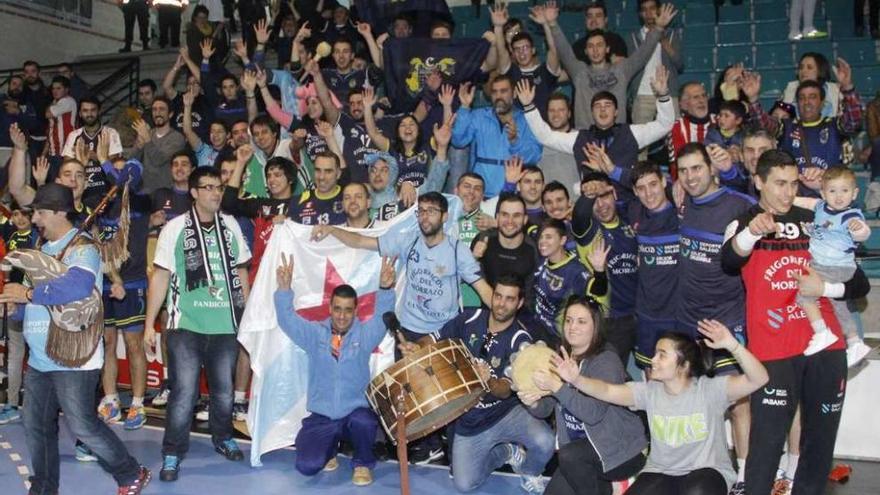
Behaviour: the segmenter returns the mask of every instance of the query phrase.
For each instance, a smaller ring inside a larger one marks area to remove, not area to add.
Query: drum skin
[[[486,383],[481,380],[472,363],[472,355],[460,340],[453,339],[440,341],[424,347],[398,361],[375,377],[370,383],[367,392],[367,397],[387,434],[396,445],[398,402],[402,398],[405,414],[407,441],[412,441],[425,436],[453,421],[479,402],[488,389]]]
[[[511,378],[513,382],[513,388],[518,392],[541,392],[534,384],[532,380],[533,373],[538,370],[551,371],[552,367],[550,360],[556,353],[545,345],[541,340],[538,343],[529,345],[525,344],[520,350],[512,355],[511,360]]]

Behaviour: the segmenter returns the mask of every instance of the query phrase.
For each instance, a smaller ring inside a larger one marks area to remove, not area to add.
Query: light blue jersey
[[[854,208],[850,208],[840,211],[831,210],[825,201],[819,201],[814,209],[815,217],[810,233],[811,237],[809,247],[813,263],[825,266],[855,266],[855,253],[856,244],[848,228],[849,222],[853,219],[865,220],[861,210]]]
[[[25,308],[23,328],[24,337],[30,349],[28,366],[42,372],[100,369],[103,364],[104,352],[103,345],[99,343],[96,350],[88,362],[77,368],[69,368],[60,365],[48,357],[46,350],[50,318],[47,306],[29,303]],[[76,267],[94,274],[94,286],[100,293],[102,286],[102,275],[100,254],[96,247],[90,244],[82,244],[68,250],[62,261],[70,268]],[[76,229],[72,229],[59,240],[44,243],[40,251],[53,257],[64,249],[74,236]],[[57,283],[58,279],[47,284]]]

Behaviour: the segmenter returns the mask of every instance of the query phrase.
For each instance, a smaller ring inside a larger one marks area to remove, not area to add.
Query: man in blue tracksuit
[[[334,289],[330,303],[330,318],[321,322],[306,321],[294,311],[294,295],[291,285],[293,274],[293,260],[284,259],[276,272],[278,289],[275,294],[275,307],[280,327],[309,357],[307,409],[311,414],[304,419],[295,441],[297,452],[295,464],[297,470],[308,477],[322,470],[333,471],[338,467],[336,456],[340,440],[350,441],[354,446],[352,483],[361,486],[372,483],[372,469],[376,462],[373,447],[378,427],[378,419],[369,407],[364,393],[370,380],[369,362],[372,351],[383,339],[386,331],[382,318],[374,317],[363,323],[356,319],[357,294],[350,285],[340,285]],[[393,288],[396,279],[392,261],[383,259],[379,290],[374,313],[379,316],[394,309],[395,295]]]
[[[480,175],[485,180],[485,197],[490,198],[496,196],[500,193],[505,181],[505,160],[518,155],[526,165],[535,165],[541,160],[542,148],[530,129],[522,111],[513,105],[514,86],[510,76],[500,75],[493,80],[490,87],[492,106],[471,110],[475,89],[471,86],[463,85],[459,92],[461,106],[457,113],[452,135],[452,145],[458,148],[471,147],[471,163],[470,170]]]

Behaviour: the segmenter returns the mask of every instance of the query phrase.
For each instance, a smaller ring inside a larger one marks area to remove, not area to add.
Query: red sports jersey
[[[51,132],[49,136],[50,144],[50,155],[61,155],[64,148],[64,144],[67,137],[75,128],[76,121],[77,103],[72,97],[67,96],[55,102],[49,107],[53,117]]]
[[[810,263],[809,238],[803,226],[813,223],[813,212],[794,206],[786,215],[774,216],[775,221],[782,226],[781,232],[759,240],[741,272],[746,290],[746,308],[748,348],[762,362],[802,355],[814,333],[806,314],[796,302],[798,287],[795,277]],[[827,349],[834,350],[845,348],[845,341],[832,306],[825,298],[820,298],[819,304],[825,323],[840,339]],[[737,221],[736,233],[747,227],[753,217],[763,211],[757,205]]]

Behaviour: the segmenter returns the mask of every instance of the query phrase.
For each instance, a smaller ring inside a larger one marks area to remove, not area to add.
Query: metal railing
[[[140,78],[140,59],[135,57],[121,59],[117,58],[82,62],[71,64],[77,73],[100,72],[114,71],[89,87],[89,93],[101,102],[101,119],[106,122],[120,105],[135,105],[137,97],[137,85]],[[21,67],[7,69],[0,69],[0,93],[6,92],[9,82],[13,75],[17,75],[23,73]],[[59,68],[66,64],[41,65],[41,75],[46,83],[50,77],[58,74]]]

